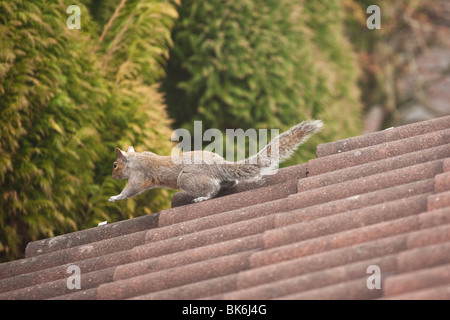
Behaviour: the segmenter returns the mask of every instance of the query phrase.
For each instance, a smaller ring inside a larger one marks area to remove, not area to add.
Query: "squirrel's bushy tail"
[[[235,175],[235,179],[250,179],[261,174],[262,171],[277,167],[279,163],[289,158],[295,151],[302,144],[313,134],[319,131],[323,125],[322,120],[315,120],[311,121],[305,121],[298,124],[276,137],[259,152],[255,155],[246,159],[229,164],[229,169],[227,173]]]

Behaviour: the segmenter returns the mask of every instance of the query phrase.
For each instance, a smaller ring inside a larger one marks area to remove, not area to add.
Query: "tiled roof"
[[[450,116],[320,145],[317,149],[317,158],[306,163],[281,169],[276,175],[267,177],[263,184],[252,183],[242,184],[220,197],[192,205],[188,196],[181,192],[174,196],[172,208],[158,213],[76,232],[30,243],[26,250],[26,258],[0,264],[0,299],[306,299],[368,299],[375,298],[398,299],[450,299]],[[69,289],[67,283],[72,274],[69,265],[79,266],[81,289]],[[368,289],[380,279],[381,288]]]

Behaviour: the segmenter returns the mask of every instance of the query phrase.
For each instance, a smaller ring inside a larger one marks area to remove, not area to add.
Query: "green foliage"
[[[154,192],[117,205],[107,203],[108,197],[119,193],[124,184],[110,178],[112,162],[115,158],[114,148],[134,144],[139,149],[167,152],[170,148],[170,124],[156,82],[163,74],[161,63],[168,53],[171,23],[177,12],[164,1],[129,1],[110,26],[99,45],[99,30],[105,29],[101,23],[91,19],[87,8],[81,5],[82,17],[82,30],[69,30],[66,26],[68,1],[19,1],[0,1],[0,153],[0,260],[14,259],[22,255],[24,246],[29,241],[94,226],[103,220],[114,221],[157,211],[169,205],[168,191]]]
[[[129,0],[117,6],[118,10],[113,13],[110,20],[105,24],[101,33],[98,50],[101,56],[99,62],[110,84],[109,90],[111,97],[105,107],[106,111],[101,131],[104,143],[108,148],[109,154],[101,160],[109,164],[101,176],[110,175],[112,161],[111,156],[115,157],[113,150],[117,147],[125,148],[133,144],[138,152],[147,150],[162,154],[169,154],[172,146],[170,139],[171,132],[170,125],[161,94],[158,90],[157,80],[164,75],[163,63],[171,44],[170,35],[170,29],[177,14],[173,6],[164,1]],[[159,211],[167,207],[170,203],[170,190],[154,190],[128,200],[112,204],[104,202],[93,202],[92,211],[107,218],[117,220]],[[107,199],[112,195],[118,194],[124,186],[125,182],[117,183],[109,178],[102,183],[100,193],[102,199]]]
[[[358,90],[356,84],[357,72],[351,47],[344,35],[343,24],[344,14],[339,0],[316,1],[265,0],[245,1],[230,0],[222,1],[184,1],[178,8],[180,18],[176,22],[172,35],[174,43],[167,66],[167,75],[163,86],[170,116],[176,120],[175,124],[192,130],[193,120],[203,120],[204,129],[214,127],[223,130],[227,128],[277,128],[283,130],[307,118],[323,119],[326,125],[319,139],[315,138],[308,148],[303,148],[301,152],[304,156],[293,159],[293,163],[310,158],[314,152],[312,146],[318,143],[359,133],[359,115]]]
[[[83,187],[92,182],[93,174],[94,147],[100,138],[90,119],[96,112],[85,103],[98,95],[97,90],[89,90],[89,80],[95,81],[91,58],[79,44],[65,26],[65,8],[60,2],[44,6],[24,1],[20,2],[1,2],[2,37],[1,58],[2,72],[0,76],[1,96],[0,120],[2,124],[0,131],[0,147],[2,158],[0,169],[1,195],[0,199],[2,255],[19,256],[24,239],[36,239],[42,235],[53,236],[55,231],[76,230],[77,215],[83,206],[84,194],[79,194]]]
[[[133,145],[137,151],[149,150],[161,154],[169,154],[173,145],[170,141],[171,126],[192,129],[194,120],[203,120],[203,130],[214,127],[221,129],[277,128],[283,130],[307,118],[324,119],[325,130],[313,139],[290,163],[297,163],[312,157],[317,143],[357,134],[359,129],[358,91],[355,84],[357,75],[352,49],[344,35],[343,24],[345,17],[340,0],[313,1],[269,0],[180,1],[176,0],[86,0],[75,3],[81,7],[81,30],[70,30],[66,27],[68,0],[0,1],[0,261],[20,258],[27,242],[97,225],[102,220],[115,221],[162,210],[169,205],[171,190],[154,190],[122,202],[108,203],[108,198],[119,193],[126,182],[111,179],[112,162],[115,158],[114,148]],[[166,112],[166,102],[173,123]]]

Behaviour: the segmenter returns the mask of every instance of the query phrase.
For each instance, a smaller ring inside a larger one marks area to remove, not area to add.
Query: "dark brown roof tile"
[[[386,172],[432,161],[450,157],[450,148],[446,144],[431,148],[404,154],[397,156],[384,159],[342,169],[336,171],[332,174],[311,175],[306,178],[299,181],[298,188],[298,192],[305,191],[351,180],[358,179],[372,175]]]
[[[409,197],[415,195],[432,192],[434,189],[434,179],[430,178],[401,185],[374,191],[366,193],[332,201],[285,212],[281,212],[275,215],[275,226],[278,227],[296,223],[327,216],[335,213],[344,212],[350,210],[354,210],[381,203]],[[288,208],[301,207],[301,197],[294,195],[286,199],[289,203]]]
[[[431,288],[415,291],[410,292],[403,294],[389,297],[386,299],[399,300],[450,300],[450,284],[446,284],[441,286],[436,286]]]
[[[351,263],[354,262],[396,253],[406,249],[406,235],[400,235],[387,238],[329,251],[313,255],[302,257],[257,268],[241,272],[238,276],[239,288],[245,288],[287,278]]]
[[[395,255],[387,255],[387,256],[361,261],[314,272],[313,272],[290,278],[244,289],[230,292],[209,297],[215,299],[239,300],[250,299],[272,299],[322,287],[332,285],[340,282],[367,277],[367,267],[373,265],[379,266],[381,270],[386,273],[395,271],[396,267]]]
[[[263,249],[262,235],[258,234],[252,236],[216,243],[211,245],[182,251],[171,254],[148,259],[145,259],[146,255],[143,246],[132,249],[133,255],[136,262],[127,264],[117,267],[114,276],[115,280],[124,279],[148,273],[171,268],[189,264],[204,260],[254,249]],[[145,246],[146,247],[157,245],[152,243]]]
[[[361,228],[364,226],[416,214],[426,211],[426,204],[427,194],[394,201],[351,211],[341,213],[321,218],[286,226],[265,232],[264,237],[265,248],[270,248],[289,243],[291,243],[306,239],[318,237],[354,228]],[[405,211],[404,206],[409,206],[409,210]]]
[[[280,184],[268,186],[257,189],[229,195],[230,196],[210,199],[210,200],[165,210],[160,212],[159,221],[159,226],[164,226],[208,216],[212,214],[238,209],[257,204],[264,203],[275,200],[284,198],[296,192],[298,179],[294,179]]]
[[[420,122],[376,132],[360,136],[350,138],[328,143],[322,144],[317,147],[317,156],[321,157],[344,152],[376,145],[390,141],[393,141],[424,134],[436,131],[443,130],[450,128],[450,116],[433,119],[428,121]]]
[[[439,265],[435,267],[425,269],[421,269],[411,272],[403,273],[386,278],[383,284],[384,295],[388,297],[397,295],[413,291],[439,286],[445,284],[450,285],[450,264],[445,264],[443,265]]]
[[[372,147],[363,148],[332,155],[311,160],[308,163],[308,167],[309,175],[316,175],[338,170],[367,163],[401,155],[412,152],[447,144],[450,139],[450,129],[447,128],[446,130],[436,131],[422,135],[384,143],[380,145],[376,148]]]
[[[62,295],[69,294],[77,290],[75,289],[69,289],[67,284],[68,278],[65,278],[25,288],[7,292],[0,294],[0,300],[5,299],[25,299],[29,300],[42,299],[46,299]],[[80,288],[87,289],[95,288],[103,283],[112,281],[114,271],[114,267],[113,267],[89,273],[85,273],[81,270],[80,282],[81,280]]]
[[[251,220],[234,223],[189,234],[179,236],[156,242],[151,242],[147,245],[138,246],[132,249],[134,255],[147,258],[160,256],[176,252],[218,243],[229,240],[242,238],[248,236],[264,232],[266,230],[273,228],[273,216],[266,216],[264,217],[256,218]]]
[[[4,292],[32,286],[68,277],[67,268],[74,263],[69,263],[28,273],[25,273],[5,279],[0,281],[0,293]],[[120,251],[120,252],[79,261],[75,263],[84,273],[88,273],[99,270],[105,269],[109,267],[131,262],[131,251]]]
[[[450,158],[448,158],[444,160],[443,167],[443,171],[445,172],[449,172],[450,170]]]
[[[289,295],[278,298],[276,299],[291,300],[330,300],[334,299],[339,300],[344,300],[375,299],[381,297],[383,291],[375,289],[369,289],[367,286],[367,277],[349,281],[348,281],[333,285]]]
[[[428,246],[415,248],[414,249],[399,253],[397,260],[399,272],[406,272],[419,269],[436,266],[440,264],[446,264],[450,263],[450,242],[433,244]],[[431,236],[434,230],[424,230],[421,234],[425,237]],[[447,230],[448,233],[448,227]]]
[[[450,191],[450,171],[448,171],[441,174],[436,175],[435,178],[435,192],[437,193],[446,191]]]
[[[442,172],[442,164],[443,160],[436,160],[434,161],[394,170],[358,179],[351,180],[311,190],[300,192],[290,197],[290,201],[296,199],[299,208],[301,208],[317,204],[358,195],[416,181],[432,178],[437,174]]]
[[[141,231],[135,233],[127,234],[117,237],[94,242],[87,244],[51,252],[33,257],[9,262],[10,263],[0,264],[0,275],[9,275],[9,277],[32,272],[53,267],[100,256],[133,248],[135,246],[140,245],[145,243],[145,237],[146,231]],[[5,269],[9,267],[9,270]]]
[[[253,251],[249,251],[211,259],[187,265],[169,269],[140,276],[117,281],[99,286],[97,292],[97,299],[122,299],[170,288],[180,286],[185,284],[226,275],[238,272],[242,270],[248,269],[249,265],[248,259]]]
[[[204,230],[218,227],[229,224],[261,217],[273,214],[282,211],[290,209],[288,201],[284,198],[283,199],[275,200],[268,202],[249,206],[244,209],[236,209],[219,213],[212,213],[210,215],[183,222],[176,223],[158,228],[149,230],[146,235],[146,242],[153,242]]]
[[[434,210],[436,209],[450,207],[450,191],[446,191],[448,192],[443,192],[436,194],[430,195],[428,198],[428,210]]]
[[[198,299],[213,295],[236,290],[236,282],[237,274],[232,274],[224,276],[196,282],[181,286],[150,293],[131,298],[131,299],[142,300],[152,300],[175,299],[179,300],[190,299]]]
[[[425,213],[427,214],[422,214],[419,216],[421,229],[433,227],[439,225],[445,225],[450,223],[450,208],[443,208],[435,210],[431,211]]]
[[[301,165],[284,168],[260,183],[244,183],[214,199],[194,204],[181,192],[174,197],[174,207],[154,214],[34,242],[28,245],[25,259],[0,264],[0,299],[198,299],[302,299],[429,298],[450,296],[447,270],[450,263],[450,192],[449,188],[450,156],[450,116],[318,146],[318,158]],[[380,266],[382,281],[382,290],[367,289],[367,266]],[[68,268],[72,263],[81,268],[81,290],[67,288]],[[411,281],[419,276],[421,281]]]
[[[62,235],[47,239],[40,240],[29,243],[26,248],[26,257],[30,257],[46,253],[82,245],[106,239],[108,239],[136,232],[150,229],[158,226],[158,219],[159,213],[153,214],[113,223],[97,227]]]

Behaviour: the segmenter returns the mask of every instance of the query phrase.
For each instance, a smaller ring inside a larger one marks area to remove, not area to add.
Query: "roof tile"
[[[157,227],[159,213],[153,214],[113,223],[105,225],[100,227],[87,229],[46,239],[30,242],[26,248],[26,257],[30,257],[46,253],[82,245],[98,241],[132,233],[146,230]]]
[[[236,239],[264,232],[266,230],[273,228],[273,216],[266,216],[246,221],[239,222],[213,228],[171,238],[155,242],[150,242],[149,245],[143,245],[133,248],[133,255],[145,256],[147,258],[160,256],[176,252],[218,243],[229,240]]]
[[[438,192],[450,191],[450,171],[448,171],[441,174],[436,175],[435,178],[435,192],[440,193]]]
[[[335,213],[344,212],[350,210],[354,210],[381,203],[409,197],[413,195],[431,192],[434,190],[434,179],[431,178],[401,185],[356,195],[349,197],[323,203],[285,212],[281,212],[275,215],[275,225],[278,227],[327,216]],[[293,203],[288,205],[291,208],[296,206],[301,208],[301,200],[294,196],[289,196],[286,201]]]
[[[412,182],[432,178],[437,174],[442,172],[442,166],[443,160],[436,160],[434,161],[394,170],[344,182],[326,186],[302,192],[301,188],[302,181],[299,182],[299,192],[290,198],[297,200],[300,208],[344,198],[361,195],[361,194]]]
[[[336,214],[321,218],[306,221],[268,231],[264,233],[264,242],[266,248],[272,248],[283,244],[296,242],[301,240],[313,238],[335,233],[346,230],[355,228],[359,229],[367,225],[420,213],[426,210],[426,194],[412,197],[355,210]],[[410,209],[407,211],[403,210],[405,205],[409,205]]]
[[[446,145],[439,145],[439,146],[427,149],[421,150],[383,159],[377,161],[373,161],[355,166],[334,171],[333,175],[327,175],[323,174],[315,175],[311,172],[308,178],[299,180],[298,188],[298,192],[300,192],[355,179],[365,177],[372,175],[425,163],[432,161],[450,157],[450,148]],[[359,173],[355,176],[355,172]]]
[[[446,128],[446,130],[435,131],[426,134],[388,142],[378,145],[377,148],[369,147],[359,149],[331,155],[325,157],[321,157],[308,161],[308,167],[309,175],[315,175],[337,170],[392,157],[420,150],[434,147],[446,144],[450,141],[450,129]]]
[[[274,281],[285,279],[304,274],[348,264],[354,262],[396,253],[407,249],[406,244],[406,235],[400,235],[347,247],[298,258],[244,271],[238,274],[238,278],[239,288],[246,288]]]
[[[365,277],[336,284],[308,291],[305,291],[290,295],[281,297],[276,299],[293,300],[309,300],[313,299],[318,300],[327,300],[331,299],[342,300],[346,299],[350,300],[363,299],[375,299],[381,297],[383,291],[374,289],[368,289],[367,284],[367,275]]]
[[[211,215],[213,213],[218,213],[243,208],[248,206],[267,202],[279,199],[284,198],[296,192],[297,180],[295,179],[283,183],[246,191],[240,193],[232,194],[226,197],[215,198],[202,202],[189,204],[184,206],[165,210],[159,213],[159,226],[165,226],[177,223]]]
[[[23,273],[19,275],[13,276],[0,281],[0,293],[36,285],[60,279],[67,278],[67,268],[74,263],[69,263],[61,265],[28,273]],[[122,251],[120,252],[79,261],[75,262],[85,274],[87,273],[108,268],[109,267],[131,262],[131,251]]]
[[[437,286],[421,290],[414,291],[399,295],[388,297],[388,298],[399,300],[450,300],[450,285],[446,284],[441,286]]]
[[[263,248],[262,236],[258,234],[252,236],[226,241],[198,248],[191,249],[162,256],[158,256],[153,258],[145,259],[147,255],[144,247],[149,248],[155,244],[150,244],[146,246],[137,247],[132,250],[134,259],[136,262],[127,264],[117,267],[114,276],[114,280],[126,279],[135,276],[179,266],[193,263],[204,260],[250,250]]]
[[[407,217],[379,223],[355,229],[352,229],[314,238],[309,238],[305,240],[290,244],[286,244],[256,253],[251,258],[252,266],[262,266],[294,258],[323,252],[344,247],[355,244],[371,241],[392,235],[396,235],[420,229],[421,225],[422,217],[413,215]],[[437,237],[441,235],[437,234],[432,237]]]
[[[334,142],[318,146],[318,158],[303,164],[282,169],[258,183],[243,183],[213,199],[195,204],[184,192],[178,193],[173,197],[173,207],[154,214],[29,243],[25,259],[0,264],[0,299],[288,299],[449,298],[450,294],[447,270],[450,263],[450,192],[449,185],[450,159],[450,116]],[[76,264],[81,270],[81,289],[67,289],[68,266]],[[380,267],[382,290],[368,289],[368,267],[374,265]]]
[[[160,290],[178,286],[189,283],[235,273],[249,268],[249,264],[248,259],[253,251],[248,251],[239,253],[211,259],[187,265],[147,274],[140,276],[116,281],[111,283],[100,285],[97,290],[97,298],[102,299],[122,299]]]
[[[168,289],[141,295],[132,298],[130,299],[143,300],[151,300],[174,299],[180,300],[191,299],[200,299],[212,295],[216,295],[225,292],[236,290],[237,286],[237,274],[229,274],[231,275],[222,276],[192,283]]]
[[[218,299],[242,300],[245,299],[272,299],[290,295],[299,292],[315,289],[345,281],[367,277],[367,267],[371,265],[377,265],[386,273],[394,271],[396,267],[395,255],[389,255],[387,256],[374,258],[331,268],[284,279],[272,283],[264,284],[257,286],[253,286],[246,289],[231,291],[223,294],[212,296],[209,298]]]
[[[450,285],[450,264],[438,265],[440,266],[425,269],[421,269],[411,272],[403,273],[386,278],[383,284],[384,295],[389,297],[390,296],[396,295],[411,291],[415,291],[445,284]]]
[[[427,121],[419,122],[395,128],[391,128],[381,131],[375,132],[360,136],[350,138],[328,143],[322,144],[317,147],[317,156],[322,157],[330,155],[367,147],[372,146],[390,141],[393,141],[425,134],[436,131],[448,129],[450,121],[450,116],[445,116]]]
[[[441,208],[445,208],[450,206],[450,191],[446,191],[448,192],[443,192],[436,194],[430,195],[428,198],[428,210],[433,210]]]

